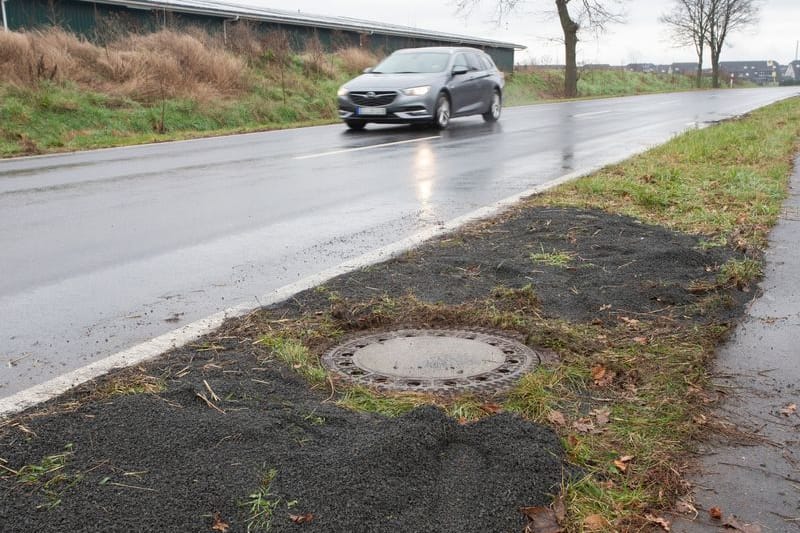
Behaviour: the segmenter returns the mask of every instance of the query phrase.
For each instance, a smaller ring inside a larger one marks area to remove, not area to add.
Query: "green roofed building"
[[[506,71],[513,70],[515,50],[526,48],[517,44],[342,17],[323,16],[209,0],[2,0],[4,8],[4,25],[11,30],[33,29],[55,24],[99,42],[111,27],[131,31],[147,32],[166,27],[177,28],[195,26],[226,33],[233,24],[250,23],[260,32],[284,30],[295,49],[302,49],[308,40],[315,37],[328,49],[356,46],[386,53],[402,48],[426,46],[470,46],[482,49],[491,55],[498,67]]]

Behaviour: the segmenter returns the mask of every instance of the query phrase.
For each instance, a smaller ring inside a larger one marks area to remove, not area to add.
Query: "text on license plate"
[[[381,107],[357,107],[357,115],[368,115],[372,116],[379,115],[386,115],[386,109]]]

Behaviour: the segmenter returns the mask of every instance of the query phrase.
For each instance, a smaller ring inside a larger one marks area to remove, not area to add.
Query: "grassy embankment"
[[[454,308],[420,302],[413,297],[380,299],[370,304],[337,301],[338,296],[331,293],[331,309],[351,305],[366,311],[358,319],[370,323],[425,323],[433,317],[446,317],[455,322],[513,330],[525,335],[530,344],[554,350],[561,362],[529,373],[503,402],[491,405],[471,396],[449,401],[420,394],[392,395],[351,387],[338,402],[345,407],[396,416],[426,402],[441,405],[451,416],[469,421],[506,409],[553,428],[561,435],[569,460],[587,473],[579,480],[565,480],[563,489],[564,531],[639,531],[649,525],[659,528],[660,515],[686,493],[684,480],[694,439],[721,428],[709,414],[709,363],[716,347],[728,333],[729,323],[704,325],[654,316],[609,323],[576,324],[565,320],[546,319],[530,309],[536,303],[534,287],[520,291],[498,290],[497,296],[520,304],[511,310],[497,309],[495,300]],[[518,209],[554,206],[597,208],[703,237],[704,246],[724,246],[746,251],[748,259],[733,260],[720,268],[715,285],[685,287],[706,295],[698,305],[707,309],[734,304],[716,289],[751,286],[761,276],[761,254],[768,232],[777,220],[794,156],[800,148],[800,100],[794,98],[711,128],[689,132],[654,150],[524,202]],[[278,359],[286,361],[312,383],[325,388],[325,373],[310,347],[333,342],[347,327],[332,313],[281,321],[277,331],[273,321],[262,341]]]
[[[336,122],[335,93],[337,86],[380,59],[360,49],[343,49],[331,54],[323,52],[319,44],[311,42],[304,53],[292,53],[285,38],[277,35],[267,40],[257,38],[245,27],[229,32],[227,45],[220,38],[197,31],[186,33],[166,31],[148,35],[127,35],[102,48],[55,29],[39,33],[0,32],[0,157],[113,146],[324,123]],[[660,76],[614,71],[586,71],[579,84],[583,96],[605,96],[691,89],[691,79],[684,76]],[[536,69],[508,76],[507,105],[521,105],[560,97],[564,74],[553,70]]]

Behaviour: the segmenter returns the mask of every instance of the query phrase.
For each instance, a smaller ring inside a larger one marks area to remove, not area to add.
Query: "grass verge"
[[[346,333],[408,324],[501,328],[524,336],[527,344],[556,351],[561,361],[540,367],[523,378],[512,392],[502,399],[440,398],[418,394],[388,395],[357,386],[339,390],[339,405],[352,409],[395,416],[426,403],[437,404],[464,423],[505,409],[552,428],[561,436],[569,460],[585,474],[578,480],[565,480],[562,496],[567,509],[564,531],[638,531],[651,526],[661,528],[662,514],[686,493],[684,478],[694,438],[715,428],[712,419],[705,414],[712,397],[708,390],[708,366],[716,347],[729,331],[730,324],[692,321],[680,313],[633,318],[622,316],[615,322],[577,323],[541,316],[533,285],[517,290],[498,288],[489,299],[457,305],[423,303],[410,295],[400,298],[378,297],[368,301],[352,301],[322,288],[330,309],[292,319],[271,319],[268,313],[253,321],[255,329],[269,332],[264,345],[316,384],[325,379],[317,357]],[[750,257],[721,266],[716,286],[689,286],[688,290],[709,293],[706,305],[724,305],[725,289],[749,286],[761,276],[761,254],[769,229],[775,223],[786,191],[791,162],[800,147],[800,99],[792,99],[707,129],[693,131],[647,153],[524,202],[516,210],[556,205],[600,209],[702,236],[709,246],[728,246],[746,251]],[[289,345],[303,357],[280,356]],[[555,265],[551,253],[537,259]],[[481,233],[481,227],[469,230],[472,238]]]

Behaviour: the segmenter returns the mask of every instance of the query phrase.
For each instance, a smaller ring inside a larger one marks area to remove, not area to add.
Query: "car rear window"
[[[388,74],[407,73],[430,73],[441,72],[445,70],[448,64],[450,54],[441,52],[414,52],[412,53],[397,53],[391,55],[375,67],[372,72],[377,74],[384,73]]]

